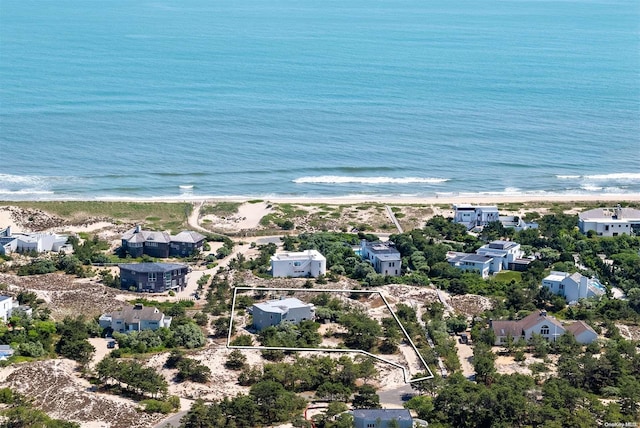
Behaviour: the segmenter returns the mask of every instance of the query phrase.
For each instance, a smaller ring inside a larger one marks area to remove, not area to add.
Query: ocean
[[[640,193],[640,3],[636,0],[432,0],[315,1],[309,0],[174,0],[0,0],[0,200],[63,199],[133,199],[231,197],[293,197],[483,195],[584,195]]]

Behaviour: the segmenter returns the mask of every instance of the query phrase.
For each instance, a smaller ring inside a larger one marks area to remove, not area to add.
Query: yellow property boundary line
[[[271,288],[253,287],[234,287],[231,315],[230,319],[229,330],[226,347],[230,349],[271,350],[293,351],[297,352],[306,351],[362,354],[391,365],[402,370],[405,383],[412,383],[434,378],[434,376],[409,335],[381,291],[371,290],[331,289],[281,288],[275,287]],[[239,290],[268,292],[269,291],[300,292],[331,292],[371,294],[378,294],[402,331],[420,361],[429,373],[429,376],[413,379],[410,376],[409,369],[399,364],[363,350],[327,348],[307,348],[285,347],[247,346],[235,346],[230,344],[231,340],[235,311],[236,298]]]

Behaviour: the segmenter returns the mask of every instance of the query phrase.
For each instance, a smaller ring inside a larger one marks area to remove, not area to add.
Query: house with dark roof
[[[276,326],[284,322],[288,322],[297,324],[305,320],[313,320],[315,317],[315,308],[313,304],[303,302],[296,298],[283,298],[254,304],[251,309],[254,327],[259,331],[271,326]]]
[[[351,412],[354,418],[354,428],[413,428],[413,419],[409,411],[405,409],[356,409]]]
[[[522,340],[529,341],[534,334],[540,335],[549,341],[555,341],[561,336],[566,333],[573,334],[578,342],[584,344],[590,343],[598,337],[593,329],[586,324],[580,321],[569,325],[565,325],[552,316],[547,315],[546,311],[537,311],[520,320],[490,320],[490,327],[493,331],[496,337],[495,346],[504,345],[510,337],[515,341]]]
[[[140,257],[145,254],[156,258],[179,257],[186,257],[192,254],[194,251],[202,249],[206,237],[198,232],[192,231],[183,231],[178,234],[173,236],[166,232],[142,230],[140,226],[136,227],[126,232],[121,238],[122,250],[134,257]]]
[[[131,263],[131,264],[119,264],[121,288],[126,289],[134,289],[139,292],[145,292],[160,293],[172,290],[183,290],[187,284],[187,278],[188,268],[185,264],[167,263]]]
[[[363,260],[370,262],[377,273],[390,276],[397,276],[401,275],[401,256],[399,251],[391,243],[378,241],[374,242],[369,242],[365,240],[361,240],[360,254]]]
[[[164,315],[159,309],[138,303],[132,306],[128,305],[122,308],[121,310],[103,314],[99,319],[99,325],[103,328],[111,328],[114,332],[127,333],[132,331],[155,330],[162,327],[169,328],[171,323],[172,318]]]

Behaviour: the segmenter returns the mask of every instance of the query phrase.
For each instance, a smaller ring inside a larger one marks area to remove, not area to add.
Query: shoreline
[[[278,195],[252,196],[218,196],[184,195],[155,197],[102,197],[90,199],[73,198],[65,199],[44,199],[0,200],[0,206],[9,206],[13,204],[28,203],[76,202],[171,203],[195,203],[242,202],[261,201],[273,203],[341,205],[348,204],[371,203],[412,205],[431,205],[454,204],[493,204],[516,203],[547,202],[571,203],[580,202],[640,202],[640,193],[623,194],[599,194],[595,195],[575,194],[532,194],[512,195],[486,194],[459,194],[427,196],[400,195],[396,196],[378,195],[312,196],[294,196]]]

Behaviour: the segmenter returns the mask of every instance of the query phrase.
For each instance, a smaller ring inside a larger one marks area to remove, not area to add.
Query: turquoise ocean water
[[[640,193],[640,4],[637,0],[575,1],[512,0],[396,0],[360,1],[264,0],[228,1],[206,0],[155,1],[115,0],[0,0],[0,200],[12,199],[204,197],[208,196],[295,197],[364,195],[407,196],[463,194],[563,194]]]

